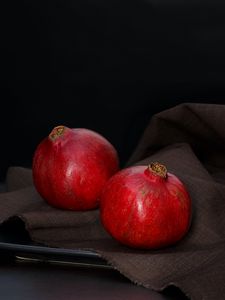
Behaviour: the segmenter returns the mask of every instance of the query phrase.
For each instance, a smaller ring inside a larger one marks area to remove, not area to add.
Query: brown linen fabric
[[[186,103],[175,107],[153,116],[129,162],[128,165],[146,165],[153,161],[158,161],[166,165],[169,172],[174,173],[184,182],[191,196],[193,209],[192,223],[188,233],[178,244],[159,250],[135,250],[119,244],[106,233],[99,220],[99,211],[77,212],[59,210],[48,206],[38,194],[32,184],[32,175],[30,170],[18,167],[12,167],[8,170],[7,181],[8,192],[0,194],[0,222],[6,221],[13,216],[18,216],[24,221],[27,230],[34,241],[50,246],[67,248],[92,249],[101,254],[105,259],[125,276],[135,283],[160,291],[166,287],[172,285],[179,287],[187,296],[194,300],[216,300],[225,298],[225,139],[225,106],[210,104],[190,104]]]

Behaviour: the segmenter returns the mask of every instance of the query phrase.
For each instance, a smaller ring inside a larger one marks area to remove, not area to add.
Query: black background
[[[71,127],[86,127],[97,131],[105,136],[118,149],[122,167],[136,145],[141,134],[153,114],[183,102],[225,103],[225,12],[224,5],[218,1],[123,1],[76,0],[16,1],[3,1],[0,8],[1,30],[1,64],[0,68],[1,84],[0,96],[1,100],[0,119],[1,132],[0,157],[0,178],[4,178],[8,166],[13,165],[30,166],[35,148],[42,138],[46,136],[54,126],[62,124]]]

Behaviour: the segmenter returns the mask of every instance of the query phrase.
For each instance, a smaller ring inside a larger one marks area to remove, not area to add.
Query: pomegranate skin
[[[41,196],[51,205],[62,209],[75,210],[88,210],[97,208],[99,204],[99,197],[103,187],[108,180],[119,168],[119,161],[117,152],[113,146],[101,135],[88,129],[82,128],[70,128],[63,126],[56,126],[49,135],[49,136],[42,140],[35,150],[33,160],[32,169],[34,185]]]
[[[191,199],[184,185],[175,175],[168,173],[164,176],[155,173],[145,166],[134,166],[120,171],[116,174],[108,181],[103,190],[100,201],[100,211],[101,221],[104,227],[117,241],[130,247],[144,249],[157,249],[172,245],[182,239],[188,231],[191,220]]]

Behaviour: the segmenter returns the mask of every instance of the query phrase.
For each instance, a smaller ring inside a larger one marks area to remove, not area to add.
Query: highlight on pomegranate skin
[[[174,175],[168,172],[165,166],[155,161],[148,166],[136,166],[127,168],[120,171],[111,177],[105,186],[102,193],[100,203],[100,214],[102,223],[106,230],[118,241],[123,244],[134,248],[147,249],[157,249],[172,245],[182,239],[187,233],[189,229],[191,221],[191,200],[187,190],[182,182]]]
[[[34,185],[41,196],[51,205],[59,208],[73,210],[85,210],[94,209],[99,206],[99,198],[103,187],[111,176],[119,170],[119,161],[117,151],[109,141],[101,135],[91,130],[84,128],[69,128],[65,126],[56,126],[47,137],[43,139],[37,147],[34,153],[32,168]]]

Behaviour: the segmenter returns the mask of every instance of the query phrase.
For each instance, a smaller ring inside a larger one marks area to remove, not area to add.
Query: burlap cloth
[[[99,214],[98,210],[86,212],[75,212],[58,210],[49,206],[40,198],[32,184],[32,177],[31,170],[18,167],[9,168],[6,180],[8,191],[0,195],[0,222],[6,221],[13,216],[17,216],[25,222],[26,229],[34,241],[50,246],[69,248],[92,249],[96,251],[125,276],[135,283],[159,291],[170,285],[174,285],[178,287],[189,297],[194,300],[219,300],[225,298],[225,106],[210,104],[182,104],[153,116],[142,137],[136,149],[130,159],[127,165],[142,164],[147,164],[152,161],[159,161],[167,166],[168,170],[178,176],[185,184],[192,198],[193,208],[192,224],[189,232],[184,239],[175,245],[164,249],[151,251],[135,250],[119,244],[105,232],[99,220]]]

